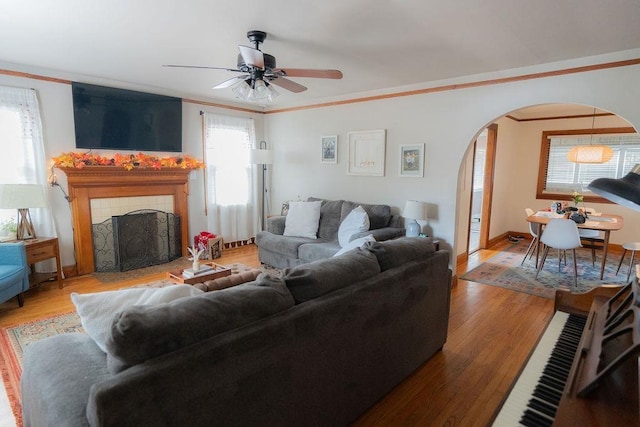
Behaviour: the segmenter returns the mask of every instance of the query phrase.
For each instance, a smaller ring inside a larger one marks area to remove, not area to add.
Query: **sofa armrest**
[[[284,234],[286,216],[272,216],[267,218],[267,224],[266,230],[273,234],[282,235]]]
[[[370,230],[357,233],[352,235],[350,241],[363,237],[367,235],[371,235],[378,241],[383,241],[397,238],[405,236],[406,232],[405,228],[387,227],[382,228]]]
[[[15,243],[4,243],[0,244],[0,265],[14,265],[27,266],[26,250],[23,242],[19,242]]]

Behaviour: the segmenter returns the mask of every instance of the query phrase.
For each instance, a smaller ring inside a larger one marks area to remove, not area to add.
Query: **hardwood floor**
[[[444,348],[355,422],[354,426],[484,426],[488,424],[553,313],[553,301],[496,287],[458,280],[452,292],[448,340]],[[19,309],[15,299],[0,305],[0,327],[16,324],[55,314],[74,310],[69,297],[70,292],[85,293],[116,289],[163,278],[163,273],[136,280],[114,284],[102,284],[91,276],[67,279],[63,290],[49,284],[30,291],[25,296],[25,306]],[[239,262],[253,266],[259,266],[255,245],[226,250],[217,261],[221,264]],[[482,250],[470,256],[468,261],[457,269],[459,275],[483,262],[505,246],[506,242],[488,250]]]

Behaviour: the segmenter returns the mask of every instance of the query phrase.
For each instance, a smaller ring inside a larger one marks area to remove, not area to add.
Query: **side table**
[[[27,258],[27,262],[31,267],[31,273],[29,277],[30,288],[31,287],[41,283],[55,280],[61,290],[63,286],[61,270],[61,263],[60,259],[58,238],[45,237],[26,240],[24,240]],[[47,260],[54,258],[56,261],[56,272],[50,273],[42,273],[36,272],[34,264],[38,262]]]

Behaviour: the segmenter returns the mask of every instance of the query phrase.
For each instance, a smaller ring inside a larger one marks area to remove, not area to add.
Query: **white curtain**
[[[205,153],[207,184],[208,222],[209,231],[222,236],[225,242],[243,242],[255,237],[258,230],[257,187],[257,174],[249,161],[249,151],[255,142],[255,133],[253,119],[205,113]]]
[[[35,90],[0,86],[0,142],[2,149],[3,164],[0,170],[0,183],[9,184],[41,184],[47,196],[47,168],[39,106]],[[30,215],[38,236],[57,237],[50,205],[47,200],[48,208],[30,208]],[[4,212],[0,210],[3,216],[15,216],[17,212]]]

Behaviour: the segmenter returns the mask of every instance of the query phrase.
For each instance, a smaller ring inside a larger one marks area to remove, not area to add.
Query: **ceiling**
[[[323,1],[293,0],[252,1],[248,0],[121,0],[99,1],[60,0],[43,2],[38,0],[0,0],[0,68],[74,79],[92,83],[138,87],[164,94],[223,102],[234,101],[232,89],[212,90],[212,86],[235,75],[227,71],[165,68],[161,64],[184,64],[235,68],[239,44],[250,45],[245,32],[256,29],[266,31],[269,35],[260,49],[275,56],[279,67],[340,69],[345,77],[341,80],[291,78],[310,89],[297,95],[278,88],[280,95],[272,105],[310,104],[322,100],[452,78],[591,56],[640,48],[640,0],[541,0],[525,2],[509,0],[468,0],[446,1],[422,0],[327,0]]]

